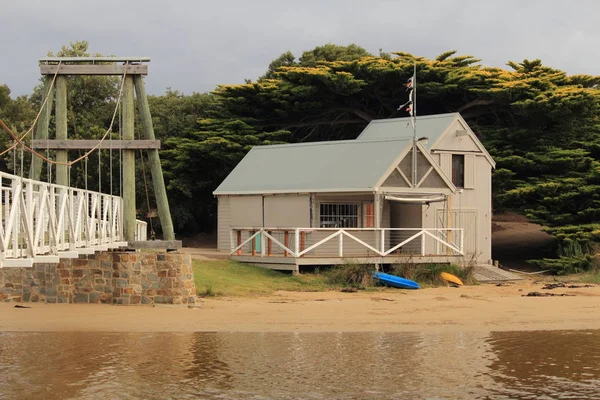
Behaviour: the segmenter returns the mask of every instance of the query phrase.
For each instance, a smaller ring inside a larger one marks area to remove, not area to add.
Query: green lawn
[[[321,291],[333,288],[326,283],[326,279],[323,275],[313,274],[292,275],[291,273],[278,272],[255,266],[227,260],[205,261],[194,260],[193,265],[196,288],[198,295],[203,296],[245,296],[266,295],[278,290],[301,291]]]
[[[581,282],[591,284],[600,284],[600,271],[595,270],[597,271],[591,271],[575,276],[575,278]],[[561,278],[563,277],[558,277]]]

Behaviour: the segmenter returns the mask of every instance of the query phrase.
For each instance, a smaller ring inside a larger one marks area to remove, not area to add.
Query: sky
[[[295,0],[173,0],[169,1],[145,0],[0,0],[0,85],[7,84],[13,96],[30,94],[39,81],[38,60],[72,42],[87,40],[90,52],[123,56],[146,56],[151,58],[146,85],[148,93],[161,95],[169,88],[188,94],[213,90],[217,84],[243,83],[245,79],[256,79],[265,72],[270,62],[289,49],[297,58],[305,51],[327,43],[343,45],[357,44],[372,53],[402,51],[431,58],[448,50],[477,57],[486,65],[504,67],[507,62],[539,58],[547,65],[575,74],[600,75],[600,25],[596,21],[600,11],[600,1],[590,0],[417,0]]]

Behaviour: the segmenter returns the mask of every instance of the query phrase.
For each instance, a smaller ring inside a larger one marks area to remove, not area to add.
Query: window
[[[453,154],[452,157],[452,181],[454,185],[458,188],[464,188],[465,180],[465,156],[461,155]]]
[[[359,204],[320,203],[320,227],[325,228],[353,228],[358,227],[358,220]]]

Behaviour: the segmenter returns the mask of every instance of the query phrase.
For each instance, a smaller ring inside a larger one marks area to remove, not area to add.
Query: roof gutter
[[[314,189],[292,190],[262,190],[240,191],[214,191],[213,194],[214,196],[225,195],[254,195],[285,194],[299,194],[322,193],[375,193],[377,189],[373,188],[356,188],[352,189]]]

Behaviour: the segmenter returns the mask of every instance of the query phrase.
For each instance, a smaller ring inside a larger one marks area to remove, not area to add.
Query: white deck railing
[[[35,262],[58,262],[59,257],[76,257],[80,254],[89,254],[99,250],[123,246],[128,243],[122,241],[122,198],[111,195],[36,181],[0,172],[0,267],[13,266],[29,266]]]
[[[415,228],[290,228],[232,228],[230,237],[231,243],[231,255],[248,255],[264,257],[272,256],[295,257],[345,257],[430,256],[451,256],[464,255],[464,233],[462,228],[441,228],[437,229]]]
[[[139,220],[136,220],[136,224],[134,238],[135,241],[147,241],[147,222]]]

